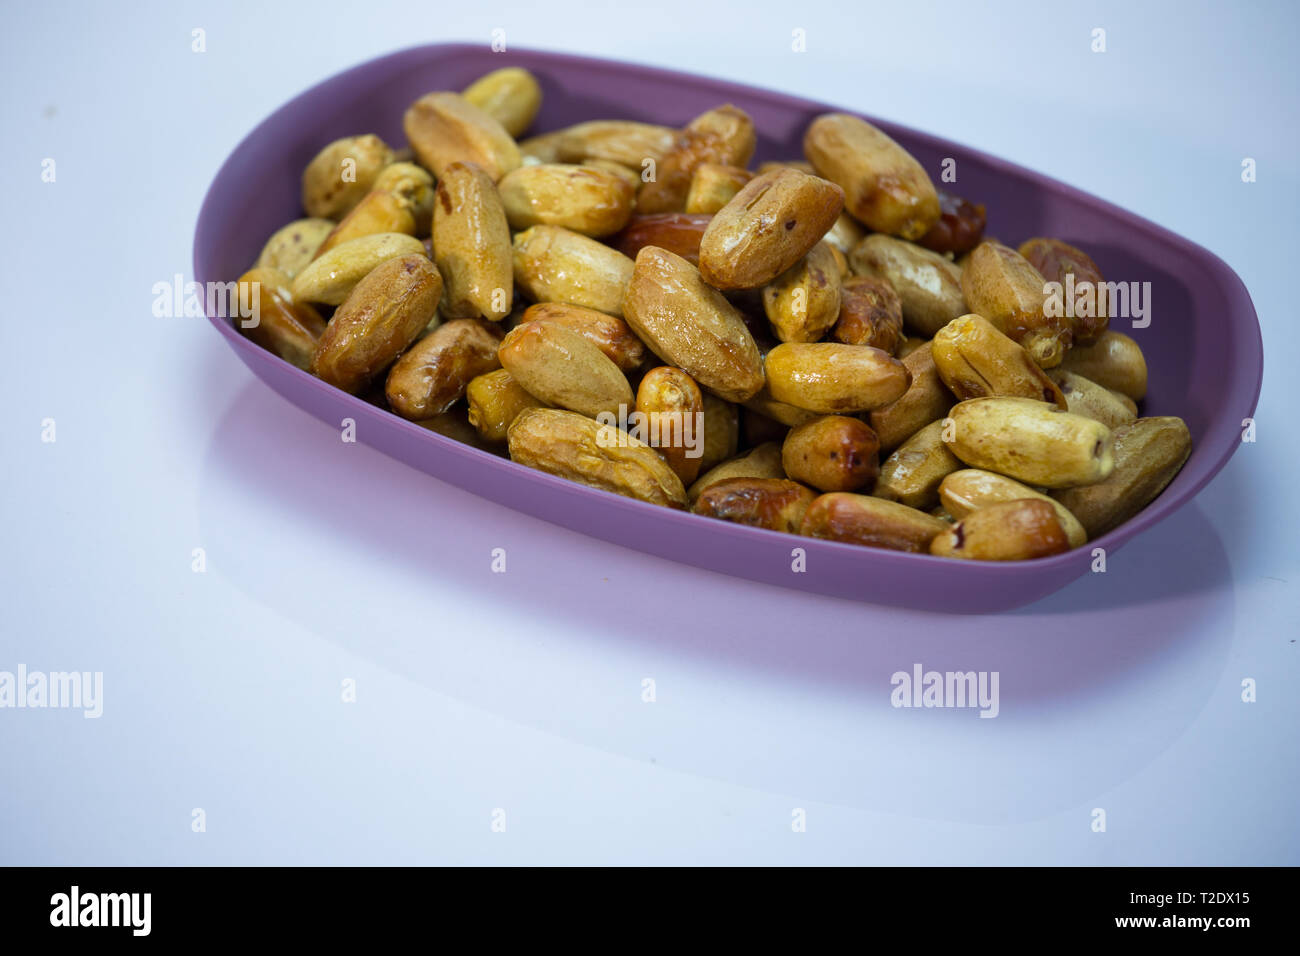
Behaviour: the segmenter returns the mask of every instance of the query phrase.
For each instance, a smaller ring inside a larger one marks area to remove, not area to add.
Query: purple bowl
[[[988,234],[1016,242],[1033,235],[1053,235],[1085,248],[1111,281],[1150,281],[1156,311],[1146,329],[1130,329],[1126,319],[1111,324],[1140,342],[1149,362],[1149,388],[1143,414],[1181,416],[1191,429],[1195,449],[1182,471],[1159,498],[1134,519],[1078,550],[1036,561],[997,563],[966,562],[789,536],[665,509],[549,476],[434,433],[325,384],[248,341],[220,316],[208,319],[252,372],[291,402],[333,426],[354,418],[357,439],[427,473],[512,508],[608,541],[685,563],[762,582],[860,601],[952,612],[986,612],[1026,605],[1089,571],[1096,546],[1110,553],[1187,502],[1227,463],[1258,400],[1263,366],[1260,330],[1251,299],[1237,275],[1214,254],[1140,217],[1044,176],[963,146],[866,116],[897,139],[933,173],[947,156],[958,160],[960,194],[988,206]],[[713,106],[730,101],[751,114],[759,133],[756,161],[800,157],[803,131],[816,115],[838,108],[732,83],[636,65],[543,52],[494,53],[482,45],[442,44],[407,49],[354,67],[307,90],[267,118],[232,151],[208,191],[195,229],[195,281],[232,281],[248,268],[273,230],[300,215],[300,171],[324,144],[341,136],[372,132],[397,145],[405,142],[400,120],[410,102],[432,89],[461,89],[486,72],[511,64],[531,69],[543,87],[545,99],[532,130],[544,132],[588,119],[623,118],[678,126]],[[804,572],[793,571],[795,548],[805,551]]]

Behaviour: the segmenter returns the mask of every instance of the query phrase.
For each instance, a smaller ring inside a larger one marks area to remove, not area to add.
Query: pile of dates
[[[245,332],[259,344],[324,381],[444,435],[588,486],[717,519],[852,544],[968,559],[1020,560],[1057,554],[1113,529],[1152,502],[1191,453],[1190,432],[1179,417],[1138,417],[1148,373],[1135,340],[1109,329],[1105,306],[1068,319],[1045,307],[1049,283],[1100,284],[1103,278],[1088,254],[1054,237],[1031,237],[1016,249],[984,236],[985,208],[937,189],[920,163],[880,129],[847,113],[821,115],[806,129],[803,158],[750,166],[757,139],[748,114],[724,104],[677,128],[601,118],[523,140],[541,104],[541,88],[530,72],[512,67],[491,73],[461,92],[433,91],[411,104],[403,119],[408,146],[396,151],[373,134],[328,143],[303,171],[301,200],[306,215],[275,232],[242,282],[255,284],[261,321]]]

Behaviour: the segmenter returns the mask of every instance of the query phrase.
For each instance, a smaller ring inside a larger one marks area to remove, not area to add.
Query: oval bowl
[[[946,157],[957,160],[961,194],[987,206],[988,234],[1016,243],[1032,235],[1057,236],[1081,247],[1095,259],[1109,281],[1151,282],[1152,320],[1147,328],[1130,328],[1127,319],[1112,324],[1141,343],[1149,364],[1149,387],[1142,414],[1181,416],[1191,429],[1195,450],[1177,478],[1140,515],[1081,549],[1034,561],[995,563],[960,561],[795,537],[665,509],[555,478],[441,435],[331,387],[257,346],[218,316],[208,315],[214,327],[252,372],[283,397],[331,425],[353,417],[358,439],[428,474],[520,511],[598,538],[684,563],[761,582],[854,600],[948,612],[989,612],[1021,606],[1049,594],[1091,569],[1094,547],[1113,551],[1186,503],[1221,469],[1240,442],[1242,421],[1254,414],[1263,368],[1260,328],[1250,297],[1238,276],[1211,252],[1127,211],[1057,181],[959,144],[860,114],[894,136],[933,173]],[[529,135],[596,118],[621,118],[679,126],[711,107],[730,101],[753,116],[759,136],[755,162],[802,157],[802,133],[816,115],[841,108],[709,78],[606,60],[524,50],[498,54],[481,45],[435,43],[373,59],[317,84],[273,113],[233,149],[208,190],[195,228],[194,280],[230,282],[246,271],[273,230],[302,214],[299,205],[300,171],[322,146],[338,137],[373,131],[395,146],[405,145],[400,121],[408,104],[431,89],[462,89],[484,73],[511,64],[536,73],[544,91],[543,105]],[[803,549],[803,572],[796,571],[796,549]]]

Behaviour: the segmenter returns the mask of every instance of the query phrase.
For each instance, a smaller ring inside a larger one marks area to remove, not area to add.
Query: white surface
[[[105,672],[104,717],[91,721],[69,711],[0,711],[0,862],[950,862],[1297,863],[1297,581],[1293,405],[1297,116],[1294,5],[1216,12],[1151,4],[1045,11],[1040,4],[805,7],[666,3],[615,11],[585,5],[509,3],[488,8],[374,3],[355,5],[24,5],[10,10],[2,37],[5,334],[12,361],[4,380],[4,614],[0,667]],[[1203,612],[1113,660],[1088,663],[1097,614],[1058,615],[1024,651],[1058,673],[1052,687],[1003,689],[1003,716],[890,709],[887,676],[897,666],[1015,668],[962,642],[962,620],[937,616],[925,634],[891,635],[893,612],[760,589],[578,538],[452,489],[339,437],[257,384],[200,319],[152,317],[152,284],[189,271],[192,231],[201,195],[230,147],[269,111],[310,84],[377,53],[439,39],[483,40],[500,26],[512,45],[573,51],[699,71],[856,107],[1002,155],[1134,210],[1216,251],[1245,279],[1264,325],[1267,365],[1256,444],[1245,446],[1191,510],[1123,551],[1136,561],[1184,561],[1204,576]],[[327,456],[341,469],[373,477],[374,501],[330,501],[331,469],[300,475],[303,489],[265,487],[266,455]],[[527,575],[551,554],[509,551],[521,528],[561,549],[574,568],[570,590],[539,595]],[[704,652],[691,641],[692,620],[731,606],[769,623]],[[385,529],[412,522],[428,531],[427,551],[386,545]],[[488,552],[508,548],[509,573],[490,574]],[[821,637],[859,632],[860,654]],[[1240,702],[1240,680],[1257,679],[1259,703]],[[1108,53],[1090,53],[1092,27],[1107,29]],[[1258,183],[1239,181],[1244,156],[1258,160]],[[1107,833],[1090,832],[1092,807],[1107,809]],[[191,573],[192,548],[207,549],[208,573]],[[808,53],[790,52],[792,29],[807,30]],[[808,810],[807,833],[791,832],[792,808]],[[342,679],[356,680],[358,702],[340,703]],[[193,807],[207,811],[207,833],[190,831]],[[42,419],[56,419],[57,442],[40,442]],[[656,679],[658,701],[641,702],[642,678]],[[194,27],[206,30],[207,53],[190,52]],[[57,160],[57,182],[40,181],[43,158]],[[507,832],[491,832],[493,808],[505,808]],[[1073,660],[1093,679],[1070,686]]]

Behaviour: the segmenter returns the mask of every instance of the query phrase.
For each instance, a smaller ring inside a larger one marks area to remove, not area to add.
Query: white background
[[[0,862],[1298,863],[1297,558],[1294,407],[1297,99],[1294,5],[1070,4],[714,5],[698,2],[615,7],[585,4],[27,4],[10,7],[2,36],[5,326],[2,669],[104,671],[104,717],[92,721],[68,711],[0,711]],[[189,271],[193,224],[205,188],[232,145],[281,102],[334,72],[382,52],[429,41],[487,41],[499,26],[512,44],[645,62],[769,86],[887,117],[1003,156],[1113,201],[1211,248],[1244,277],[1263,324],[1267,367],[1257,433],[1195,504],[1125,549],[1103,607],[1079,588],[1008,618],[996,653],[964,639],[989,625],[807,597],[670,565],[543,524],[439,483],[338,436],[256,383],[202,320],[152,316],[152,284]],[[1001,715],[890,709],[888,675],[913,663],[1039,675],[1037,687],[1003,683]],[[542,593],[528,571],[558,561],[572,569],[570,588]],[[268,460],[303,462],[297,483],[269,482]],[[491,548],[507,547],[509,573],[489,574]],[[1124,629],[1140,606],[1159,607],[1134,634]],[[1242,157],[1258,160],[1258,183],[1240,182]],[[1258,703],[1240,702],[1242,678],[1258,681]],[[1107,29],[1107,53],[1090,52],[1093,27]],[[193,548],[206,548],[208,572],[191,573]],[[790,51],[793,29],[807,30],[807,53]],[[57,160],[57,182],[40,181],[43,158]],[[356,681],[357,703],[341,703],[341,680]],[[40,442],[44,418],[56,419],[57,442]],[[793,809],[807,811],[807,833],[791,832]],[[206,30],[206,53],[191,52],[193,28]],[[642,679],[656,681],[657,702],[641,702]],[[207,832],[192,832],[192,809],[206,811]],[[1106,833],[1090,829],[1096,807],[1107,810]],[[506,832],[490,829],[494,808],[505,810]]]

